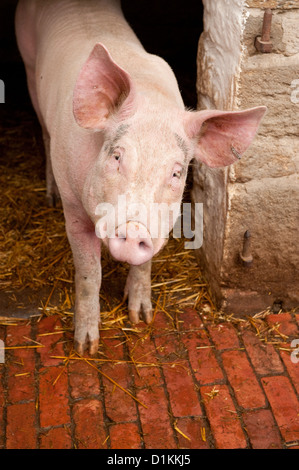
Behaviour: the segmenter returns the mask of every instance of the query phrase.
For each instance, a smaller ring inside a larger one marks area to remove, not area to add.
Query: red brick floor
[[[0,337],[6,346],[4,363],[0,364],[1,377],[0,388],[0,448],[13,449],[70,449],[186,449],[299,448],[299,364],[296,360],[296,347],[299,351],[299,314],[292,313],[267,316],[269,328],[274,326],[274,334],[265,342],[255,326],[242,327],[242,323],[213,322],[202,314],[189,309],[177,320],[178,329],[171,324],[169,318],[159,312],[151,328],[141,324],[138,332],[127,329],[101,330],[101,344],[97,358],[79,357],[72,352],[72,333],[66,330],[58,316],[0,326]],[[291,346],[291,341],[297,339],[298,343]]]

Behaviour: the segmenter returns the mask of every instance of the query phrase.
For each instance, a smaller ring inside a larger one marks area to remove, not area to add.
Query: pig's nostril
[[[115,237],[109,241],[109,250],[113,257],[119,260],[128,262],[129,264],[138,265],[145,263],[153,256],[153,244],[146,227],[141,224],[137,224],[133,226],[130,222],[123,226],[118,227],[115,233]],[[138,232],[136,229],[136,225],[138,226]]]
[[[150,251],[152,251],[152,244],[149,242],[142,240],[138,243],[138,247],[139,251],[145,255]]]

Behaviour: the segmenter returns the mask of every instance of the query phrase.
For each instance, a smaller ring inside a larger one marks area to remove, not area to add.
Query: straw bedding
[[[21,316],[24,311],[41,315],[59,314],[66,325],[72,319],[74,303],[74,269],[70,247],[65,232],[63,213],[61,207],[51,208],[47,206],[45,197],[46,191],[43,147],[39,125],[32,111],[24,110],[4,113],[3,127],[0,138],[0,305],[2,318],[12,315]],[[206,314],[214,322],[230,322],[243,327],[250,327],[267,341],[275,331],[267,326],[265,319],[269,312],[265,311],[249,319],[240,319],[217,312],[212,302],[207,285],[202,278],[193,250],[184,250],[184,240],[170,239],[168,246],[153,259],[152,280],[153,304],[155,311],[163,311],[172,321],[173,328],[177,328],[176,315],[188,306]],[[126,302],[122,301],[123,292],[128,266],[114,261],[105,250],[103,257],[103,282],[100,296],[102,324],[103,328],[117,327],[122,329],[128,322]]]
[[[2,190],[0,196],[0,292],[8,297],[11,303],[11,314],[19,313],[31,306],[34,312],[38,308],[40,312],[48,315],[54,313],[69,315],[74,306],[74,269],[71,252],[65,232],[63,212],[61,206],[53,208],[47,206],[45,197],[46,189],[44,174],[44,162],[43,147],[39,127],[34,115],[23,112],[19,112],[11,118],[5,115],[4,130],[0,138],[0,182]],[[160,307],[172,316],[177,308],[181,309],[187,306],[197,307],[204,302],[212,303],[192,251],[184,249],[184,240],[176,240],[171,237],[168,246],[153,259],[152,279],[153,299],[157,301],[160,294]],[[127,306],[122,301],[122,293],[128,268],[125,264],[117,263],[104,251],[102,263],[103,267],[103,285],[101,291],[102,316],[103,324],[122,325],[127,315]]]

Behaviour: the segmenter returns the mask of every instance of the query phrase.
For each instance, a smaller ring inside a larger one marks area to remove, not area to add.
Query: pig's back
[[[117,0],[63,0],[37,0],[35,14],[35,59],[37,94],[41,110],[47,123],[54,112],[55,103],[60,102],[73,92],[76,79],[80,69],[93,48],[96,42],[101,42],[105,45],[116,62],[121,66],[124,61],[127,68],[134,68],[136,64],[136,56],[141,56],[145,53],[139,41],[124,19]]]
[[[35,69],[37,95],[40,109],[45,123],[49,130],[52,125],[57,114],[57,106],[61,108],[60,118],[72,120],[70,102],[77,77],[82,66],[96,43],[100,42],[105,45],[115,62],[129,73],[138,89],[154,100],[159,95],[176,105],[183,106],[175,77],[171,69],[165,61],[159,57],[147,53],[126,21],[122,13],[119,0],[21,0],[19,7],[19,15],[22,19],[22,32],[27,62],[34,63]]]

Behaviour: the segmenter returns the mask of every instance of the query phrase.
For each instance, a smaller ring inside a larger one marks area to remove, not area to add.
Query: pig
[[[74,344],[78,353],[82,355],[87,348],[91,356],[98,351],[100,314],[99,295],[101,283],[101,250],[104,244],[115,259],[130,264],[125,287],[129,318],[132,323],[138,323],[141,317],[148,324],[152,319],[151,288],[151,259],[160,251],[167,241],[166,233],[152,237],[146,222],[140,220],[129,207],[137,203],[149,208],[152,203],[181,204],[189,162],[194,158],[210,167],[223,167],[238,161],[253,140],[266,109],[263,105],[246,110],[226,111],[212,109],[193,111],[185,108],[173,71],[163,59],[146,51],[124,18],[119,0],[20,0],[17,6],[15,19],[17,43],[25,66],[30,97],[42,128],[47,160],[47,198],[51,203],[59,196],[62,202],[68,239],[72,250],[75,268],[75,283]],[[95,228],[107,214],[102,209],[102,202],[117,208],[120,194],[126,197],[126,205],[121,211],[125,218],[112,232],[98,238]],[[171,230],[176,216],[169,216]]]

